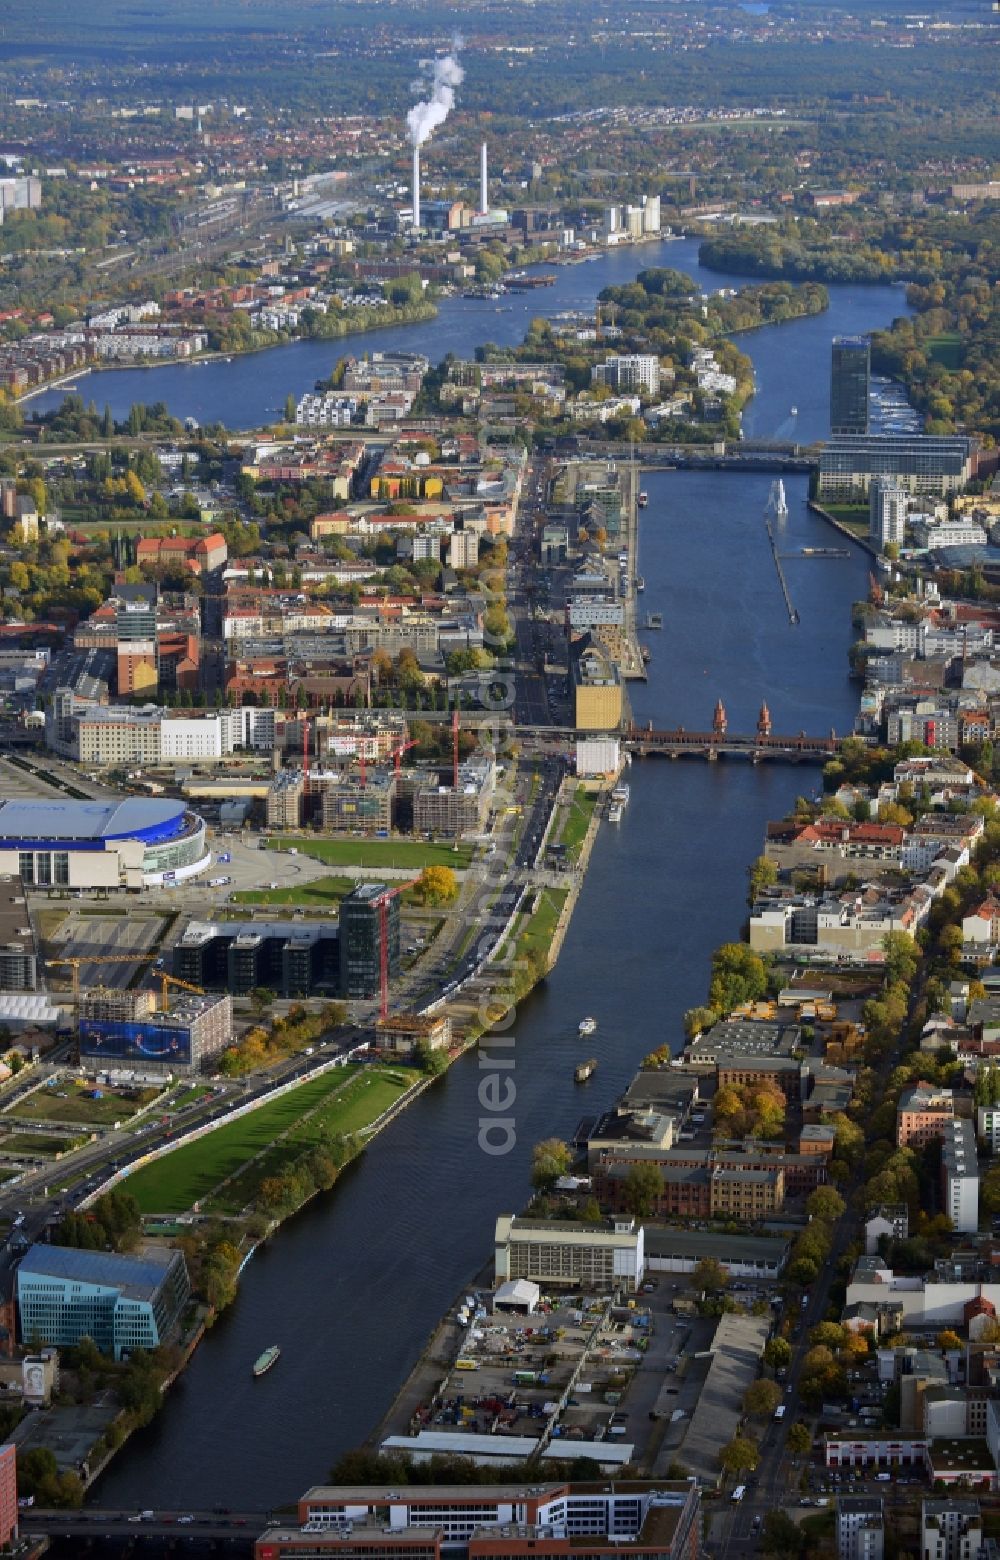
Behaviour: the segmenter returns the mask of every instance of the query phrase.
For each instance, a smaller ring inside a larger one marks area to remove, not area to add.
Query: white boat
[[[794,417],[798,415],[798,410],[797,406],[793,405],[790,409],[790,415]]]
[[[597,1020],[590,1016],[586,1016],[580,1022],[578,1028],[579,1035],[589,1035],[596,1031],[597,1025]]]
[[[608,819],[610,823],[616,824],[621,822],[623,815],[623,807],[621,803],[614,802],[610,805],[608,813]]]

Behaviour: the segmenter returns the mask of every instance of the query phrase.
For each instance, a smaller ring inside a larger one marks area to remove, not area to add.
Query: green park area
[[[117,1090],[102,1088],[98,1092],[100,1097],[94,1097],[93,1087],[65,1078],[38,1089],[16,1102],[14,1113],[18,1118],[32,1121],[69,1123],[96,1128],[126,1121],[156,1098],[160,1091],[156,1089]]]
[[[345,840],[337,839],[268,837],[267,844],[270,849],[286,851],[291,849],[334,867],[378,868],[419,871],[428,866],[446,866],[459,871],[469,865],[473,854],[473,847],[467,844],[431,843],[420,841],[391,839],[381,840]]]
[[[952,372],[960,370],[963,362],[965,338],[957,332],[944,332],[927,338],[926,347],[929,358]]]
[[[833,518],[857,535],[867,537],[871,526],[868,505],[839,505],[820,500],[820,507]]]
[[[48,1135],[18,1132],[0,1134],[0,1155],[7,1157],[47,1157],[70,1151],[79,1146],[85,1139],[77,1137]]]
[[[410,1087],[416,1078],[400,1070],[348,1066],[307,1082],[276,1100],[148,1164],[127,1178],[127,1189],[136,1199],[142,1213],[182,1213],[208,1197],[229,1177],[239,1177],[239,1183],[222,1190],[211,1206],[237,1212],[251,1200],[254,1190],[262,1178],[326,1136],[349,1135],[363,1130]]]
[[[565,816],[563,826],[557,842],[564,847],[568,855],[575,861],[578,857],[597,803],[597,793],[588,790],[582,786],[577,786],[572,803]]]
[[[356,887],[356,879],[336,876],[315,879],[308,883],[273,889],[248,890],[234,892],[231,897],[233,903],[249,905],[282,905],[322,907],[332,909],[337,908],[344,897]]]
[[[544,889],[539,892],[537,905],[530,917],[521,922],[516,932],[516,949],[518,959],[534,958],[543,972],[547,965],[549,950],[561,912],[568,894],[568,890]]]

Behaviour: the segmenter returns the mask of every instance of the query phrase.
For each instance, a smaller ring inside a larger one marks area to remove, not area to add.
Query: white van
[[[786,1409],[786,1405],[782,1404],[776,1408],[774,1415],[774,1420],[780,1422],[785,1417]]]
[[[746,1486],[740,1483],[734,1490],[731,1498],[733,1503],[739,1503],[744,1499],[746,1492]]]

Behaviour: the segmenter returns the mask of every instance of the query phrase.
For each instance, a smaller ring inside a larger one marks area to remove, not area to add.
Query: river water
[[[570,1135],[583,1113],[611,1104],[650,1049],[680,1041],[682,1013],[705,996],[709,955],[718,942],[737,936],[745,913],[746,867],[760,848],[765,823],[818,783],[816,769],[650,759],[630,767],[631,803],[620,826],[603,826],[557,969],[522,1006],[515,1029],[516,1147],[503,1159],[479,1150],[478,1059],[470,1054],[394,1123],[329,1194],[285,1227],[246,1269],[237,1301],[206,1340],[154,1424],[133,1441],[96,1489],[101,1505],[251,1509],[292,1500],[378,1423],[443,1310],[490,1255],[495,1216],[524,1204],[533,1143],[549,1134]],[[756,474],[651,473],[639,540],[644,609],[663,612],[664,629],[646,634],[653,656],[648,684],[632,690],[636,718],[704,730],[721,695],[733,730],[749,730],[765,697],[778,731],[849,729],[857,698],[847,678],[851,602],[866,591],[867,556],[787,561],[787,577],[802,625],[790,628],[761,519],[770,479]],[[760,392],[745,418],[748,434],[784,438],[793,404],[800,438],[826,433],[830,336],[881,327],[905,306],[898,289],[833,288],[827,315],[755,332],[742,341],[755,360]],[[180,415],[244,417],[304,387],[330,364],[330,349],[309,345],[203,370],[152,370],[142,399],[163,399]],[[673,264],[716,286],[721,279],[698,272],[687,242],[568,269],[544,296],[546,310],[589,305],[597,288],[653,262]],[[506,319],[457,302],[435,326],[378,334],[370,343],[469,353]],[[806,507],[806,480],[792,477],[781,551],[841,543]],[[583,1053],[575,1028],[585,1012],[598,1018],[598,1031],[584,1043],[599,1069],[584,1088],[573,1085],[572,1069]],[[278,1367],[260,1382],[250,1379],[252,1359],[272,1341],[284,1350]],[[529,300],[505,339],[514,339],[542,297]],[[115,411],[135,397],[135,376],[106,375],[129,385]]]

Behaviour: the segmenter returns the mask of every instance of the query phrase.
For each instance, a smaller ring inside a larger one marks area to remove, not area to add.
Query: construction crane
[[[129,953],[131,954],[101,955],[83,957],[77,956],[46,960],[46,965],[53,968],[63,966],[72,968],[72,1000],[75,1007],[79,1007],[80,995],[80,978],[79,974],[81,965],[139,964],[152,962],[157,958],[155,954]]]
[[[453,787],[457,792],[459,780],[459,711],[457,701],[453,710],[452,727],[453,749]]]
[[[401,743],[392,751],[392,755],[394,762],[394,769],[395,777],[398,779],[400,775],[400,761],[402,754],[418,745],[417,740],[409,740],[409,741]]]
[[[169,1012],[169,1004],[168,987],[173,986],[198,995],[205,995],[204,988],[161,971],[157,977],[161,984],[161,1012]]]
[[[390,902],[416,883],[419,879],[413,879],[387,889],[372,902],[378,908],[379,918],[380,995],[379,1015],[382,1020],[388,1017],[389,975],[388,925]]]
[[[310,722],[307,716],[302,718],[303,752],[302,768],[303,778],[303,792],[305,796],[310,796]]]

